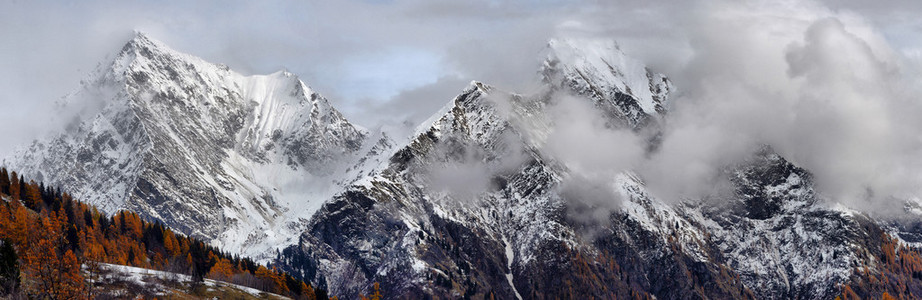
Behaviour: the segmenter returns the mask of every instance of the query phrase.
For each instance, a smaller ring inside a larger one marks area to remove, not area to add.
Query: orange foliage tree
[[[317,299],[317,294],[325,295],[304,282],[274,268],[269,269],[248,259],[229,255],[201,241],[178,234],[161,224],[144,221],[137,213],[121,211],[107,217],[94,207],[72,199],[68,194],[31,181],[26,183],[22,176],[13,172],[6,174],[6,170],[0,168],[0,195],[7,195],[0,203],[0,238],[9,240],[19,258],[22,272],[22,285],[28,296],[35,298],[66,299],[92,298],[96,291],[85,280],[81,265],[85,265],[91,283],[96,283],[104,263],[135,266],[208,277],[249,286],[299,299]],[[1,178],[10,175],[9,183]]]
[[[64,250],[64,241],[65,217],[62,212],[51,212],[48,217],[36,219],[33,226],[35,234],[23,246],[24,253],[22,257],[24,278],[23,283],[25,288],[28,293],[39,298],[64,299],[77,299],[83,293],[84,281],[81,269],[81,264],[74,253],[70,250]]]

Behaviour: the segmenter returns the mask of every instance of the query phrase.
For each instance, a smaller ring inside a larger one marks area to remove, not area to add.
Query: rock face
[[[78,121],[69,131],[43,141],[37,141],[4,162],[12,168],[61,187],[111,213],[123,209],[139,212],[146,218],[156,219],[185,233],[212,240],[215,245],[238,250],[267,241],[287,239],[296,232],[293,221],[308,216],[320,206],[324,192],[304,193],[309,185],[332,185],[328,178],[342,161],[361,148],[366,133],[350,123],[322,97],[289,72],[279,72],[268,75],[244,76],[228,69],[176,51],[140,33],[121,50],[111,64],[102,67],[86,81],[83,89],[68,99],[70,106],[100,106],[101,110]]]
[[[668,112],[673,85],[667,77],[624,55],[612,41],[556,40],[549,43],[547,59],[541,70],[546,88],[532,95],[518,95],[474,81],[408,138],[368,133],[349,123],[331,104],[290,73],[248,76],[173,50],[139,33],[112,61],[89,79],[83,90],[68,98],[71,106],[100,108],[82,115],[67,132],[32,144],[4,162],[7,166],[64,188],[110,212],[126,208],[190,234],[211,239],[214,245],[271,262],[344,298],[353,298],[378,281],[389,298],[495,298],[506,299],[655,297],[662,299],[749,298],[832,298],[857,277],[854,270],[861,266],[877,267],[885,231],[909,242],[922,240],[918,222],[887,223],[886,229],[867,216],[829,203],[814,192],[811,174],[765,147],[746,160],[726,168],[724,176],[733,188],[719,200],[679,200],[654,197],[638,174],[623,172],[586,178],[545,146],[560,120],[552,115],[562,96],[587,103],[609,128],[625,129],[651,144],[646,151],[655,152],[660,121]],[[921,204],[906,208],[919,213]]]
[[[669,93],[673,88],[671,81],[664,75],[652,72],[642,63],[625,55],[612,40],[570,40],[552,40],[547,44],[551,52],[543,67],[542,72],[545,83],[554,88],[569,90],[589,98],[599,106],[611,120],[635,129],[643,126],[653,119],[662,117],[668,106]]]
[[[564,182],[578,178],[568,164],[541,150],[555,121],[547,115],[559,92],[592,102],[610,126],[630,129],[644,135],[666,112],[672,85],[665,76],[648,71],[643,65],[624,56],[613,43],[577,41],[552,41],[543,72],[548,88],[535,95],[513,95],[474,81],[405,143],[377,155],[379,163],[324,205],[311,219],[298,244],[284,250],[276,263],[347,298],[366,291],[373,282],[380,282],[386,294],[398,298],[441,297],[454,298],[624,298],[648,294],[662,299],[747,298],[833,298],[853,277],[854,266],[873,265],[874,244],[880,239],[880,228],[870,218],[848,210],[827,208],[814,193],[810,174],[766,148],[735,166],[727,166],[725,176],[733,187],[732,195],[715,203],[690,200],[681,202],[653,197],[640,177],[627,171],[603,180],[616,193],[609,200],[617,203],[608,207],[583,199],[588,193],[569,193]]]

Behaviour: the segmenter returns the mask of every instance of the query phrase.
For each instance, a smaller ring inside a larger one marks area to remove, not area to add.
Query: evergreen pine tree
[[[47,203],[50,203],[51,201],[52,200],[48,199],[48,195],[46,192],[46,190],[43,182],[41,182],[40,181],[38,190],[40,198],[41,199]]]
[[[2,168],[1,170],[0,168],[0,193],[4,194],[9,195],[10,191],[9,192],[11,182],[9,176],[8,172],[6,168]]]
[[[23,201],[27,207],[36,211],[40,211],[40,207],[43,205],[41,199],[41,193],[38,186],[33,180],[28,184],[21,184],[21,189],[22,191],[20,195],[22,197]]]
[[[10,192],[9,194],[13,200],[18,200],[20,196],[20,189],[21,183],[17,177],[16,175],[17,175],[15,171],[13,171],[11,175],[11,179]]]
[[[84,222],[87,227],[93,227],[93,217],[91,212],[88,209],[83,211]]]
[[[24,181],[24,179],[23,175],[20,175],[19,180],[19,189],[18,194],[21,198],[22,197],[27,193],[28,184]]]
[[[0,294],[4,295],[8,295],[18,289],[20,282],[20,272],[18,260],[18,257],[11,241],[5,239],[0,242]]]

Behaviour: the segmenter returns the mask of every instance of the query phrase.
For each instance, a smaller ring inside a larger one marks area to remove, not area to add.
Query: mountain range
[[[215,246],[269,263],[340,296],[355,297],[376,282],[393,298],[489,298],[503,299],[581,298],[709,299],[718,298],[805,299],[834,298],[846,291],[877,297],[882,291],[909,296],[922,294],[922,277],[910,272],[901,277],[888,268],[887,255],[914,255],[921,230],[918,223],[876,218],[827,199],[815,190],[810,171],[799,167],[765,145],[747,159],[727,166],[722,174],[731,191],[719,199],[670,199],[656,196],[639,173],[627,170],[594,173],[553,150],[554,143],[589,136],[583,145],[616,156],[618,149],[592,140],[591,135],[581,135],[560,129],[571,120],[560,109],[575,105],[587,109],[600,128],[628,134],[646,143],[643,151],[655,153],[677,89],[666,76],[627,56],[611,40],[551,39],[540,67],[541,88],[525,95],[473,81],[409,136],[392,137],[351,123],[324,98],[293,74],[283,71],[267,75],[241,75],[227,67],[170,49],[169,47],[139,32],[109,63],[104,64],[84,81],[83,88],[61,101],[62,110],[80,111],[65,130],[22,147],[2,164],[46,183],[61,187],[110,213],[128,209],[186,234],[210,241]],[[907,216],[919,205],[907,203]],[[903,248],[887,248],[894,241]]]

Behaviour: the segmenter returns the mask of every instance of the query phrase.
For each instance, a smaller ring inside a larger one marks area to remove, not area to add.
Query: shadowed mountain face
[[[206,237],[225,249],[261,258],[343,297],[354,297],[379,281],[386,296],[398,298],[621,298],[654,296],[661,299],[750,298],[833,298],[851,283],[870,281],[882,272],[883,245],[891,241],[885,231],[905,239],[914,238],[912,221],[885,224],[822,199],[815,193],[810,172],[795,165],[765,146],[748,159],[726,167],[722,175],[730,187],[716,199],[665,199],[656,196],[639,175],[629,171],[587,174],[547,147],[561,124],[574,121],[556,116],[556,108],[572,100],[585,105],[608,129],[628,132],[649,143],[643,151],[655,153],[674,89],[669,78],[624,55],[612,41],[556,40],[549,42],[547,59],[540,70],[545,88],[529,96],[507,92],[474,81],[408,137],[394,140],[382,133],[369,133],[351,124],[324,99],[290,73],[246,76],[171,49],[140,34],[65,104],[101,108],[81,116],[67,132],[36,142],[5,161],[8,166],[67,189],[110,212],[126,208],[192,235]],[[920,281],[910,281],[905,290],[920,290]],[[870,267],[861,275],[855,268]]]
[[[717,203],[656,198],[635,173],[627,172],[600,179],[604,186],[613,190],[602,203],[586,192],[592,185],[578,185],[574,193],[571,182],[580,178],[565,162],[542,150],[557,121],[549,113],[562,93],[592,104],[610,127],[628,129],[653,142],[668,103],[671,85],[665,76],[650,72],[641,64],[624,56],[613,44],[578,41],[553,41],[543,72],[547,89],[535,95],[508,94],[475,81],[405,144],[396,146],[378,168],[326,204],[311,220],[298,245],[282,252],[280,264],[342,295],[354,295],[367,289],[371,282],[381,282],[389,295],[414,298],[422,294],[435,297],[568,298],[651,295],[665,299],[706,298],[830,298],[840,292],[842,284],[851,281],[854,266],[874,264],[867,253],[879,244],[879,228],[871,219],[847,210],[825,208],[816,197],[809,172],[795,166],[766,147],[748,160],[727,168],[724,176],[733,186],[731,194]],[[461,173],[474,164],[485,184],[445,188],[439,176],[445,168]]]
[[[814,194],[811,175],[765,147],[749,159],[727,167],[723,175],[733,188],[719,201],[661,199],[652,194],[637,175],[627,171],[601,180],[616,192],[604,195],[614,206],[587,199],[597,194],[571,191],[574,178],[581,178],[565,162],[542,150],[558,121],[549,112],[563,94],[591,103],[612,128],[627,128],[654,144],[667,106],[672,85],[665,76],[649,72],[643,65],[624,56],[613,44],[581,41],[553,41],[543,71],[547,89],[534,95],[509,94],[475,81],[404,144],[395,146],[378,168],[326,204],[310,222],[298,245],[282,252],[280,264],[344,296],[366,291],[371,282],[381,282],[389,295],[413,298],[422,294],[437,297],[562,298],[585,297],[608,298],[650,295],[665,299],[714,298],[831,298],[843,291],[841,286],[856,281],[854,267],[875,265],[884,235],[880,226],[866,216],[841,208],[830,208]],[[444,188],[439,170],[450,169],[462,174],[471,164],[479,167],[484,184]],[[592,189],[589,184],[576,189]]]

